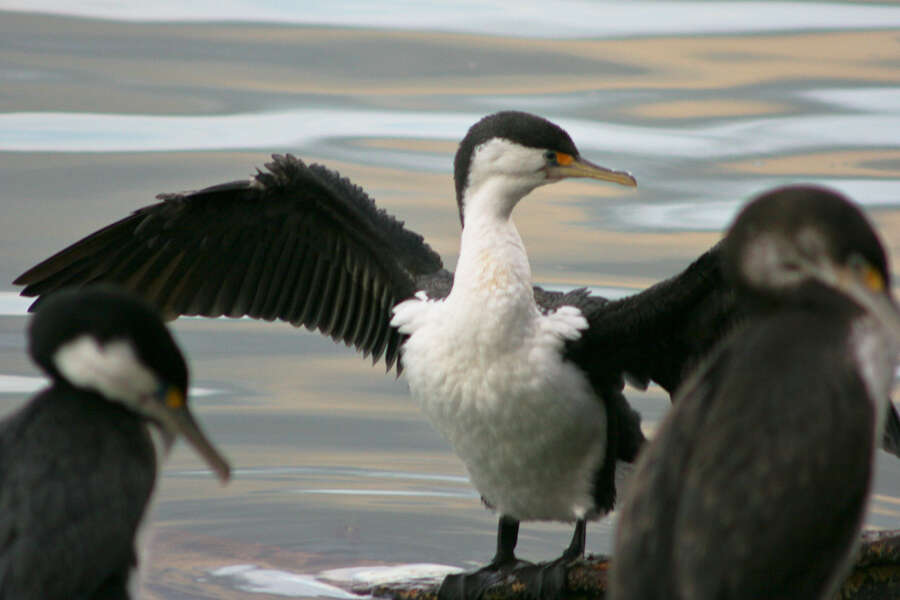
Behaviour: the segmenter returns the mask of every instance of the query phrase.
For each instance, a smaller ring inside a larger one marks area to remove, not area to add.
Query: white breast
[[[850,345],[851,355],[856,363],[874,413],[874,433],[871,451],[874,462],[874,455],[881,444],[887,411],[890,401],[890,394],[893,384],[898,350],[891,338],[885,332],[876,319],[868,316],[864,316],[855,320],[851,327]],[[834,569],[832,578],[824,588],[823,598],[834,596],[849,569],[862,539],[857,536],[838,563],[838,567]],[[861,528],[864,512],[860,512],[857,528]],[[870,473],[869,487],[871,491],[873,469]]]
[[[874,401],[873,409],[876,417],[875,428],[875,440],[881,439],[893,381],[898,349],[876,320],[870,317],[861,317],[853,323],[851,333],[851,348],[870,400]]]
[[[567,306],[547,316],[540,315],[529,294],[527,303],[514,291],[486,293],[473,304],[473,297],[451,298],[440,303],[419,298],[397,305],[394,323],[411,336],[404,346],[404,369],[412,392],[435,428],[448,440],[465,464],[475,487],[498,512],[522,520],[572,520],[591,515],[593,477],[605,455],[606,411],[585,377],[575,366],[562,360],[561,351],[565,339],[577,338],[588,324],[577,309]],[[503,288],[506,284],[498,273],[486,274]]]

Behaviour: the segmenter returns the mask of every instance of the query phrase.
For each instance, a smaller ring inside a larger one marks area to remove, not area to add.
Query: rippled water
[[[634,172],[641,186],[633,192],[589,182],[568,182],[537,191],[515,213],[539,282],[561,288],[585,285],[617,297],[675,273],[716,240],[744,199],[775,184],[810,180],[838,188],[867,206],[897,264],[900,233],[900,6],[851,2],[497,2],[491,3],[333,2],[316,5],[278,2],[0,2],[0,205],[0,414],[13,410],[42,384],[24,354],[25,303],[15,298],[11,278],[52,252],[165,193],[246,177],[273,152],[289,152],[336,167],[427,238],[452,268],[457,253],[458,225],[450,175],[455,144],[472,122],[490,111],[513,108],[538,112],[564,125],[590,160]],[[156,525],[144,586],[147,599],[340,595],[324,585],[386,575],[372,570],[332,571],[340,568],[425,562],[464,567],[487,560],[493,551],[495,519],[481,506],[461,467],[407,396],[405,385],[345,348],[304,330],[247,320],[185,319],[173,325],[191,359],[197,415],[237,468],[231,485],[220,489],[191,453],[179,447],[163,474],[153,518]],[[870,526],[900,528],[900,466],[882,455]],[[533,560],[555,557],[568,541],[569,526],[531,523],[522,527],[522,555]],[[651,432],[669,401],[654,389],[628,393]],[[589,527],[589,549],[608,552],[611,527],[609,519]],[[433,577],[433,566],[418,566],[408,572]]]

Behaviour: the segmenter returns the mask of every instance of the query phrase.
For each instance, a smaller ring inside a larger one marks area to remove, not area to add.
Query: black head
[[[533,158],[536,171],[524,171],[523,178],[541,169],[541,176],[531,181],[523,180],[523,188],[528,189],[567,177],[590,177],[632,186],[636,185],[633,177],[626,173],[614,171],[584,161],[568,133],[557,125],[545,119],[528,113],[515,111],[503,111],[485,117],[471,127],[459,145],[454,162],[454,176],[457,200],[462,222],[464,209],[464,197],[470,182],[474,156],[479,149],[490,140],[501,139],[522,147],[538,151]]]
[[[762,305],[821,297],[821,287],[839,288],[837,279],[855,274],[872,290],[885,293],[891,287],[885,252],[874,230],[862,212],[846,198],[835,191],[813,186],[787,186],[767,192],[751,201],[738,215],[727,236],[724,248],[724,273],[745,296],[762,301]]]
[[[163,324],[155,309],[131,295],[112,287],[99,286],[75,290],[65,290],[53,295],[40,305],[29,327],[29,351],[36,363],[55,379],[65,379],[55,361],[57,350],[81,336],[90,336],[102,345],[115,340],[128,341],[141,362],[168,384],[187,394],[189,374],[185,360],[169,331]]]
[[[187,406],[188,370],[183,355],[155,310],[134,296],[106,286],[59,291],[40,305],[29,327],[29,350],[36,363],[47,372],[56,383],[97,393],[156,424],[169,440],[179,433],[192,445],[224,482],[229,476],[229,466],[202,433]]]

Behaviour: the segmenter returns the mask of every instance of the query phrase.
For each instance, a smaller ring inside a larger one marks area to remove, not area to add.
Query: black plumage
[[[796,600],[823,598],[840,581],[859,531],[871,485],[878,418],[888,404],[897,347],[896,322],[900,322],[889,294],[890,278],[881,244],[862,214],[840,195],[820,188],[790,187],[764,194],[741,213],[724,242],[725,270],[748,317],[677,392],[672,409],[639,461],[620,511],[611,578],[611,596],[614,600],[788,598]],[[840,287],[855,278],[873,299],[872,309]]]
[[[203,438],[182,401],[188,385],[188,370],[179,349],[153,309],[129,295],[104,287],[60,293],[43,305],[29,327],[29,346],[33,359],[51,377],[51,384],[21,409],[0,422],[0,599],[9,600],[129,599],[129,581],[138,565],[134,538],[147,509],[159,467],[157,449],[151,437],[151,428],[159,431],[161,443],[167,448],[177,433]],[[146,395],[112,399],[86,383],[71,383],[62,372],[60,350],[87,337],[108,350],[114,344],[127,343],[140,364],[154,375],[159,388]],[[191,432],[178,430],[150,415],[165,412],[176,414]],[[223,478],[227,478],[227,466],[206,441],[205,455]]]
[[[265,172],[259,172],[254,180],[218,185],[192,193],[160,195],[161,203],[148,206],[78,242],[20,276],[15,282],[27,285],[24,295],[43,295],[63,287],[105,281],[133,289],[168,315],[241,316],[284,321],[318,330],[379,359],[383,354],[389,367],[398,359],[399,336],[389,325],[391,306],[417,291],[416,279],[441,270],[441,260],[421,238],[377,207],[363,191],[335,173],[315,164],[309,167],[291,156],[275,156]]]
[[[20,599],[67,600],[73,598],[128,598],[127,585],[137,564],[134,538],[152,493],[157,469],[155,450],[144,425],[130,410],[113,405],[95,393],[82,392],[63,384],[40,393],[22,410],[0,424],[0,598],[7,600]]]

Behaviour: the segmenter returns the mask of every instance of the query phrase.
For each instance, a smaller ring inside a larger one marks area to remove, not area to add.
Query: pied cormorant
[[[129,593],[136,581],[137,555],[134,538],[146,513],[160,464],[178,435],[188,441],[224,483],[229,478],[229,466],[198,427],[187,406],[188,372],[184,358],[154,309],[129,294],[101,287],[61,292],[43,303],[29,326],[29,349],[34,361],[50,376],[51,384],[22,408],[0,422],[0,598],[41,600],[137,598]]]

